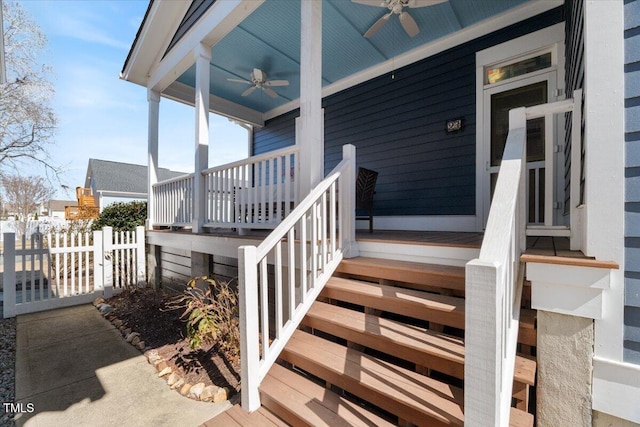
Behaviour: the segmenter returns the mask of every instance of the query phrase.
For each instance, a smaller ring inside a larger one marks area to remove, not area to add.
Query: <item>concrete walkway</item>
[[[228,402],[215,404],[193,401],[182,396],[168,387],[141,353],[125,342],[113,326],[101,316],[92,305],[74,307],[18,316],[17,321],[16,384],[16,401],[22,404],[22,412],[15,417],[17,426],[198,426],[231,406]]]

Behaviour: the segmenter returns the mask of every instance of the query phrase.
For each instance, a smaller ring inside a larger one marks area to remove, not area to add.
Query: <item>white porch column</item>
[[[147,197],[147,221],[146,226],[148,230],[152,229],[155,221],[153,186],[158,182],[158,150],[159,128],[159,111],[160,93],[152,89],[148,89],[148,174]],[[103,207],[102,201],[100,201],[100,207]]]
[[[300,148],[300,191],[301,197],[306,196],[322,179],[324,175],[324,155],[323,151],[324,133],[321,101],[322,99],[322,2],[311,0],[301,0],[301,30],[300,101],[300,130],[296,133],[297,139],[296,143]]]
[[[623,356],[624,294],[624,206],[625,172],[624,153],[625,146],[624,133],[624,6],[622,2],[585,1],[584,6],[584,55],[585,81],[584,86],[585,106],[584,110],[585,134],[585,212],[586,239],[583,243],[585,254],[600,260],[617,262],[621,269],[612,271],[610,289],[604,292],[603,318],[596,320],[595,339],[595,354],[599,357],[621,361]]]
[[[192,229],[193,233],[197,233],[201,231],[206,217],[206,196],[205,182],[200,172],[208,168],[209,124],[209,96],[211,49],[204,44],[200,44],[194,51],[196,70],[195,93],[195,143],[194,176],[193,222]]]

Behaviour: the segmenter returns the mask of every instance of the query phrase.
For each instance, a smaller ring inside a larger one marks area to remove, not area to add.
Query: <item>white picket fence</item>
[[[32,234],[29,239],[23,236],[17,248],[14,233],[4,233],[3,280],[4,303],[3,312],[5,318],[13,317],[22,314],[87,303],[99,296],[109,297],[131,286],[138,286],[146,281],[144,227],[138,227],[132,232],[114,232],[111,227],[105,227],[100,231],[77,233]]]

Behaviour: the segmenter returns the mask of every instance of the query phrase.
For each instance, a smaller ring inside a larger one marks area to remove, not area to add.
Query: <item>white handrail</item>
[[[572,99],[525,108],[512,109],[509,113],[509,130],[479,257],[466,264],[465,356],[465,426],[507,426],[509,422],[521,295],[524,277],[524,269],[520,262],[520,255],[526,248],[526,120],[544,116],[549,126],[553,114],[572,112],[572,159],[571,198],[572,208],[571,228],[575,227],[576,222],[574,206],[578,206],[580,139],[582,92],[577,90]]]
[[[517,339],[522,278],[519,259],[526,243],[525,190],[526,150],[526,113],[524,107],[509,111],[509,131],[479,258],[466,264],[465,355],[465,426],[494,426],[499,427],[508,426]]]
[[[258,387],[303,318],[344,256],[348,256],[355,239],[355,146],[348,145],[343,147],[343,159],[334,169],[274,230],[259,246],[244,246],[239,248],[239,268],[242,406],[245,411],[257,410],[260,405]]]
[[[273,158],[273,157],[277,157],[295,153],[299,151],[299,149],[296,145],[291,146],[276,150],[267,152],[260,155],[253,156],[247,159],[244,159],[234,162],[223,165],[212,167],[201,172],[204,175],[210,173],[245,165],[250,161],[254,163]]]

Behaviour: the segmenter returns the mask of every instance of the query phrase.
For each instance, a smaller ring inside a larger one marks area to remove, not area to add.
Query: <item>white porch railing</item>
[[[298,146],[292,146],[232,163],[207,169],[201,172],[204,183],[204,194],[206,194],[204,227],[239,228],[274,228],[294,209],[299,198],[298,181],[294,178],[299,175]],[[187,227],[192,226],[195,214],[194,209],[194,173],[163,181],[153,185],[154,202],[152,207],[153,226],[164,226]]]
[[[571,181],[571,202],[574,207],[579,203],[580,169],[580,131],[581,91],[576,91],[574,99],[526,108],[517,108],[509,112],[509,131],[479,258],[471,261],[466,266],[465,363],[465,426],[508,426],[511,402],[521,297],[524,274],[520,256],[526,247],[526,130],[526,120],[545,116],[548,123],[556,113],[573,112],[572,174]]]
[[[148,208],[153,210],[154,226],[191,226],[193,217],[194,179],[194,174],[187,174],[182,176],[167,180],[154,184],[152,189],[154,196],[154,205]]]
[[[203,172],[205,183],[205,190],[208,197],[204,227],[218,227],[249,228],[275,228],[293,209],[298,198],[298,188],[295,177],[299,176],[297,156],[299,149],[296,145],[229,164],[208,169]]]
[[[351,248],[355,241],[355,147],[348,145],[343,147],[343,160],[293,211],[258,247],[244,246],[239,248],[239,267],[242,405],[245,411],[255,411],[260,405],[258,387],[293,333],[344,256],[355,256]]]

